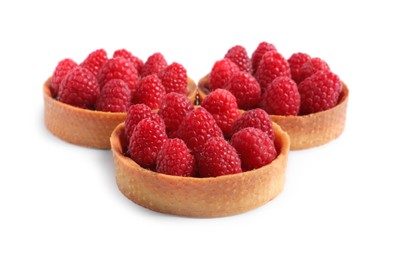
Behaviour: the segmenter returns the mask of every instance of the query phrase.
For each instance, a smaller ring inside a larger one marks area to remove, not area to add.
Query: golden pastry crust
[[[218,217],[242,213],[261,206],[274,198],[283,190],[288,153],[290,144],[288,135],[278,126],[274,123],[275,143],[279,153],[276,159],[269,164],[256,170],[230,175],[213,178],[200,178],[172,176],[151,171],[141,167],[128,157],[124,156],[124,150],[126,146],[124,132],[124,124],[120,124],[112,133],[111,142],[114,160],[116,181],[120,191],[129,199],[142,206],[158,212],[191,217]]]
[[[44,116],[45,124],[48,130],[61,139],[70,143],[84,146],[105,149],[110,149],[110,136],[116,126],[125,121],[126,113],[119,113],[96,111],[85,109],[83,109],[60,102],[52,97],[49,87],[50,83],[50,77],[44,84],[43,88],[44,100]],[[188,96],[192,103],[196,102],[197,90],[195,82],[189,78],[188,81]]]
[[[270,115],[271,120],[281,126],[282,129],[288,133],[291,142],[290,149],[295,150],[307,149],[325,144],[335,139],[341,135],[345,127],[346,115],[349,94],[349,90],[346,84],[342,83],[342,91],[339,98],[338,104],[334,107],[328,110],[302,116],[286,116]],[[209,92],[209,76],[207,75],[198,81],[198,92],[199,102],[202,102],[203,100]]]

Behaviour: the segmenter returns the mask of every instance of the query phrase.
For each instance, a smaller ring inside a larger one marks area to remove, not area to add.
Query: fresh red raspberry
[[[133,95],[133,103],[136,104],[142,103],[147,105],[152,109],[158,109],[163,99],[166,94],[165,89],[157,75],[158,74],[152,74],[145,77],[140,80],[139,85],[136,91]]]
[[[151,110],[147,105],[143,104],[136,104],[130,106],[127,112],[127,115],[125,121],[125,134],[128,141],[129,141],[138,123],[144,119],[149,119],[155,121],[159,124],[163,126],[164,130],[165,128],[165,124],[162,118],[156,113]]]
[[[125,49],[118,49],[120,50],[116,50],[113,54],[113,57],[123,57],[133,64],[139,75],[140,75],[144,62],[139,58],[133,55],[132,53]]]
[[[213,117],[204,107],[199,107],[194,110],[188,113],[180,125],[177,134],[178,138],[182,139],[188,147],[194,154],[199,153],[203,146],[210,138],[215,137],[223,137],[222,131],[216,123]]]
[[[267,90],[262,96],[262,100],[260,104],[260,108],[264,109],[268,114],[275,115],[297,115],[300,107],[300,96],[297,85],[291,78],[282,76],[275,79],[268,85]]]
[[[276,50],[276,49],[274,45],[266,42],[261,42],[253,53],[252,56],[251,60],[252,62],[252,74],[254,75],[259,65],[260,61],[262,57],[266,52],[274,50],[275,52]]]
[[[91,52],[86,58],[80,65],[80,66],[85,68],[89,70],[97,77],[101,68],[108,59],[106,51],[103,49],[98,49],[98,50]]]
[[[223,89],[217,89],[210,93],[203,101],[201,105],[204,108],[211,114],[222,131],[225,137],[228,138],[231,136],[233,124],[235,120],[236,120],[240,117],[240,113],[238,109],[237,99],[227,90]]]
[[[337,104],[339,96],[342,90],[342,84],[338,76],[332,72],[326,71],[319,71],[307,78],[298,85],[299,92],[301,97],[301,101],[300,114],[304,115],[321,111],[329,109],[333,107]]]
[[[138,86],[139,82],[139,77],[137,72],[135,68],[131,62],[122,57],[116,57],[107,60],[102,67],[99,72],[98,77],[98,81],[101,88],[109,81],[113,79],[120,79],[127,83],[131,91],[131,96],[135,92]]]
[[[233,76],[235,73],[239,71],[239,70],[238,66],[229,59],[225,58],[224,59],[217,61],[212,68],[212,69],[209,76],[209,82],[210,90],[213,91],[219,88],[224,88],[224,87]]]
[[[187,73],[186,69],[180,64],[175,62],[166,67],[160,74],[160,78],[162,83],[165,87],[166,93],[174,92],[178,93],[183,94],[185,95],[187,91],[188,80],[187,79]]]
[[[65,59],[60,61],[56,67],[51,78],[51,82],[50,87],[51,93],[54,98],[57,98],[58,96],[59,89],[62,81],[68,73],[70,71],[74,68],[78,66],[77,63],[72,60],[68,58]]]
[[[96,110],[108,112],[127,112],[131,102],[130,92],[131,92],[127,84],[122,80],[118,79],[114,79],[107,82],[102,88],[98,99],[96,105]]]
[[[240,157],[243,171],[247,171],[259,168],[272,162],[277,156],[277,152],[273,141],[269,137],[268,135],[259,129],[251,127],[249,127],[241,130],[232,136],[231,144],[237,151]]]
[[[240,70],[249,73],[253,72],[252,71],[252,66],[250,58],[247,53],[246,49],[243,46],[237,45],[228,50],[228,51],[224,57],[229,59],[233,62],[238,66]]]
[[[262,94],[264,93],[268,85],[276,78],[280,76],[284,76],[291,77],[291,74],[288,62],[281,54],[276,51],[268,51],[263,55],[256,72],[255,76],[261,87]]]
[[[308,54],[300,52],[299,52],[291,55],[289,59],[286,61],[288,61],[291,72],[292,79],[298,84],[300,81],[300,70],[303,65],[311,59],[311,58]]]
[[[162,173],[170,175],[188,177],[195,177],[195,158],[190,152],[183,140],[177,138],[173,139],[167,139],[162,146],[157,155],[156,172]]]
[[[330,68],[328,64],[323,60],[319,58],[313,58],[311,59],[305,63],[304,63],[300,69],[299,82],[296,83],[298,83],[302,82],[305,79],[310,76],[314,74],[318,71],[330,71]]]
[[[157,52],[148,57],[148,58],[144,64],[141,71],[141,77],[145,77],[145,76],[153,74],[157,74],[159,73],[167,67],[167,62],[163,55],[161,53]]]
[[[166,134],[165,129],[162,125],[155,121],[147,118],[139,122],[134,131],[130,139],[128,149],[131,159],[133,160],[142,167],[151,169],[155,169],[157,154],[167,138]]]
[[[255,109],[244,112],[239,119],[234,122],[233,129],[233,134],[234,134],[243,129],[248,127],[252,127],[257,128],[261,130],[267,134],[270,138],[272,140],[274,140],[274,134],[272,126],[272,122],[267,112],[261,109],[257,108]]]
[[[240,71],[235,74],[228,83],[225,87],[225,89],[231,92],[236,98],[238,105],[239,109],[247,110],[251,109],[257,106],[260,100],[261,94],[261,89],[259,84],[255,78],[249,73]]]
[[[97,82],[96,78],[89,70],[79,66],[77,66],[66,75],[61,84],[59,91],[59,100],[64,103],[78,107],[86,109],[94,109],[95,104],[99,95],[99,86]]]
[[[178,129],[185,116],[191,111],[195,109],[191,102],[186,95],[181,94],[173,92],[166,94],[161,103],[158,113],[163,119],[165,123],[168,135],[168,136],[172,137]]]
[[[225,175],[233,174],[242,172],[241,161],[235,148],[230,145],[224,138],[220,137],[212,138],[205,143],[199,156],[198,166],[198,170],[200,177],[215,177]]]

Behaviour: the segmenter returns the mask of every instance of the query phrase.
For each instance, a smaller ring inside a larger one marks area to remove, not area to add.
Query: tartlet
[[[349,94],[349,90],[346,84],[342,82],[342,90],[337,105],[330,109],[323,111],[306,115],[288,116],[270,115],[271,120],[279,125],[283,130],[287,132],[290,138],[290,150],[298,150],[311,148],[325,144],[339,137],[342,133],[345,127],[346,115]],[[199,102],[202,102],[205,97],[209,94],[209,76],[207,75],[198,81],[198,96]]]
[[[110,136],[116,126],[125,121],[126,113],[103,112],[79,108],[61,102],[53,98],[49,87],[51,82],[50,78],[44,83],[43,89],[44,99],[44,118],[45,124],[48,130],[61,139],[70,143],[83,146],[104,149],[110,149]],[[197,87],[195,83],[192,79],[188,78],[188,86],[186,96],[187,94],[193,105],[196,101],[197,91]]]
[[[114,160],[116,181],[119,189],[128,199],[146,208],[159,212],[176,215],[194,217],[218,217],[242,213],[258,207],[268,202],[280,194],[284,186],[288,153],[290,145],[289,137],[278,125],[274,124],[275,142],[279,155],[270,164],[255,170],[225,176],[204,178],[186,177],[173,176],[154,172],[141,167],[130,158],[125,156],[126,146],[126,139],[124,133],[124,122],[113,131],[110,139]]]

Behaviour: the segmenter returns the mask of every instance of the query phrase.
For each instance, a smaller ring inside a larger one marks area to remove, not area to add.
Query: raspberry
[[[253,72],[252,71],[252,66],[251,61],[248,55],[246,50],[243,46],[237,45],[231,48],[230,48],[224,57],[229,59],[233,62],[238,66],[240,70],[249,73]]]
[[[200,151],[205,143],[212,137],[223,137],[222,131],[216,123],[213,117],[206,109],[202,107],[198,107],[198,108],[188,113],[180,125],[177,134],[178,138],[182,139],[186,144],[190,150],[196,153]]]
[[[190,152],[183,140],[175,138],[176,139],[167,139],[162,146],[158,153],[157,157],[156,172],[163,173],[176,176],[190,177],[194,177],[195,173],[195,158]]]
[[[269,83],[277,77],[282,76],[286,76],[291,77],[291,74],[288,62],[281,54],[276,51],[268,51],[263,55],[256,72],[255,76],[261,87],[262,94],[264,93]]]
[[[199,175],[202,177],[215,177],[225,175],[233,174],[242,172],[241,161],[235,148],[230,145],[224,138],[220,137],[215,137],[217,138],[212,138],[205,143],[200,154],[198,163]]]
[[[74,68],[78,66],[77,63],[72,60],[67,58],[68,59],[61,60],[56,67],[51,78],[51,81],[50,88],[52,96],[55,98],[58,96],[59,89],[62,81],[68,73],[70,71]]]
[[[259,129],[250,127],[243,129],[232,136],[231,144],[237,151],[241,159],[242,169],[245,171],[256,169],[268,164],[274,160],[277,156],[277,152],[275,148],[274,143],[269,137],[268,135]]]
[[[151,169],[155,169],[155,166],[157,155],[162,145],[163,145],[167,138],[164,127],[156,121],[146,118],[139,122],[136,127],[130,139],[128,150],[131,158],[142,167]]]
[[[299,52],[291,55],[289,59],[286,61],[288,61],[291,72],[292,79],[298,84],[300,81],[300,70],[303,65],[312,58],[308,55],[308,54],[300,52]]]
[[[133,95],[133,103],[136,104],[142,103],[147,105],[152,109],[158,109],[166,93],[165,89],[160,80],[156,74],[152,74],[141,79],[138,87],[136,91]]]
[[[217,124],[223,132],[224,136],[228,138],[231,136],[232,128],[234,121],[240,117],[240,113],[238,109],[238,105],[236,99],[228,90],[222,89],[217,89],[210,93],[203,101],[201,105],[204,108],[210,113],[211,113]]]
[[[276,51],[276,49],[274,45],[266,42],[261,42],[253,53],[252,56],[251,60],[252,62],[252,74],[254,75],[259,65],[260,61],[262,57],[266,52],[274,50]]]
[[[106,51],[103,49],[98,49],[98,50],[91,52],[87,57],[80,65],[80,66],[85,68],[89,70],[97,77],[100,70],[104,64],[108,59]]]
[[[267,90],[263,95],[260,107],[265,110],[268,114],[275,115],[297,115],[300,105],[300,95],[298,91],[297,84],[289,77],[282,76],[275,79],[268,85]]]
[[[136,104],[130,106],[127,112],[127,115],[125,121],[125,134],[127,138],[129,141],[138,123],[144,119],[151,119],[152,121],[156,121],[157,123],[162,124],[162,125],[165,130],[165,124],[161,117],[150,109],[147,105],[143,104]]]
[[[329,109],[333,107],[337,104],[339,96],[342,90],[342,85],[340,80],[338,76],[332,72],[326,71],[318,71],[313,75],[307,78],[299,84],[298,88],[301,96],[301,101],[300,114],[308,114],[317,112]]]
[[[135,92],[138,86],[139,81],[139,77],[137,72],[134,66],[129,61],[122,57],[116,57],[107,60],[99,72],[98,77],[98,81],[101,88],[109,81],[113,79],[121,79],[127,84],[131,91],[131,96]]]
[[[130,104],[130,90],[127,84],[123,80],[117,79],[113,79],[106,83],[101,90],[98,100],[96,104],[96,110],[108,112],[126,112]]]
[[[319,58],[313,58],[311,59],[305,63],[304,63],[300,69],[299,82],[296,83],[298,83],[302,82],[305,79],[310,76],[314,74],[318,71],[330,71],[330,68],[327,63]]]
[[[164,57],[161,53],[157,52],[148,57],[148,58],[144,64],[141,71],[141,77],[144,77],[151,74],[157,74],[159,73],[166,68],[168,64]]]
[[[261,95],[261,91],[260,86],[256,79],[250,74],[246,72],[241,72],[236,73],[231,79],[225,87],[229,91],[236,97],[237,102],[240,109],[247,110],[251,109],[257,106],[260,100]]]
[[[182,94],[186,94],[187,90],[188,81],[187,80],[187,72],[185,68],[180,64],[174,62],[165,68],[162,72],[160,76],[161,81],[164,87],[165,87],[166,93],[174,92]]]
[[[270,138],[272,140],[274,140],[274,133],[272,127],[272,122],[267,112],[261,109],[257,108],[257,109],[250,110],[243,113],[239,119],[234,122],[233,128],[233,132],[234,134],[243,129],[248,127],[252,127],[257,128],[261,130],[267,134]]]
[[[165,95],[161,103],[158,113],[163,119],[165,123],[168,135],[171,133],[175,133],[178,129],[185,116],[191,111],[194,110],[194,107],[186,95],[184,95],[172,92]]]
[[[238,66],[229,59],[225,58],[224,59],[217,61],[212,68],[211,72],[210,73],[209,80],[210,90],[213,91],[218,88],[223,88],[233,76],[239,70]]]
[[[133,55],[132,53],[125,49],[118,49],[120,50],[116,50],[113,54],[113,57],[123,57],[130,62],[131,62],[137,71],[139,75],[140,75],[144,62],[139,58]]]
[[[99,95],[99,86],[97,82],[96,78],[89,70],[79,66],[77,66],[66,75],[61,84],[59,91],[59,100],[64,103],[78,107],[89,109],[93,109],[97,99]]]

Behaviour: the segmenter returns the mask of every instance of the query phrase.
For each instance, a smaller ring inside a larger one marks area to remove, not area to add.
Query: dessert
[[[290,146],[288,135],[277,125],[273,123],[273,129],[275,136],[275,146],[277,150],[277,157],[270,163],[258,169],[216,177],[200,178],[175,176],[156,172],[142,167],[125,155],[127,143],[124,128],[124,122],[114,130],[111,136],[111,143],[114,160],[116,181],[121,192],[129,199],[142,206],[158,212],[191,217],[218,217],[242,213],[258,207],[268,202],[280,194],[284,187],[288,151]]]
[[[240,213],[259,206],[273,198],[281,191],[284,183],[286,162],[289,146],[288,135],[270,121],[268,114],[262,109],[259,114],[254,110],[246,112],[238,110],[235,98],[228,90],[219,89],[209,94],[201,106],[192,107],[186,96],[175,93],[167,94],[158,112],[151,111],[144,105],[131,105],[125,123],[119,125],[112,134],[111,142],[115,164],[116,179],[120,190],[124,195],[136,203],[153,210],[173,214],[200,217],[214,217]]]
[[[231,61],[227,58],[216,61],[209,74],[200,79],[198,83],[198,97],[200,104],[210,92],[219,88],[223,88],[231,91],[237,99],[239,109],[249,110],[257,108],[266,110],[270,115],[271,120],[279,125],[289,134],[291,143],[291,150],[305,149],[325,144],[341,135],[344,130],[349,91],[345,83],[341,81],[337,75],[332,72],[328,64],[323,60],[317,57],[311,58],[308,54],[300,52],[292,54],[289,59],[285,59],[271,43],[262,42],[252,54],[252,72],[250,81],[256,81],[256,84],[247,81],[243,84],[242,77],[249,77],[244,72],[236,70]],[[250,104],[243,99],[251,96]],[[220,69],[217,68],[219,64],[227,64]],[[213,90],[212,84],[213,80],[216,84]],[[261,87],[258,95],[257,85]],[[259,101],[253,99],[260,95]]]
[[[139,71],[143,70],[144,65],[141,60],[124,49],[115,51],[112,58],[108,58],[105,50],[101,49],[90,53],[82,63],[78,64],[70,59],[63,59],[56,67],[52,76],[43,85],[44,105],[44,119],[47,129],[61,139],[74,144],[90,147],[109,149],[110,145],[109,137],[116,126],[125,120],[127,110],[133,101],[133,97],[138,91],[140,83],[143,79]],[[196,101],[196,95],[197,91],[195,82],[184,73],[185,78],[184,93],[193,105]],[[148,97],[140,97],[135,103],[147,103],[151,108],[158,109],[162,99],[158,98],[153,102],[153,94]],[[149,74],[155,65],[152,60],[146,67],[145,71]],[[177,82],[178,91],[181,92],[182,81],[178,77]],[[160,75],[152,74],[148,77],[155,77],[159,80]],[[165,81],[170,82],[170,75]],[[165,96],[165,90],[160,95]],[[182,71],[181,65],[177,68]]]

